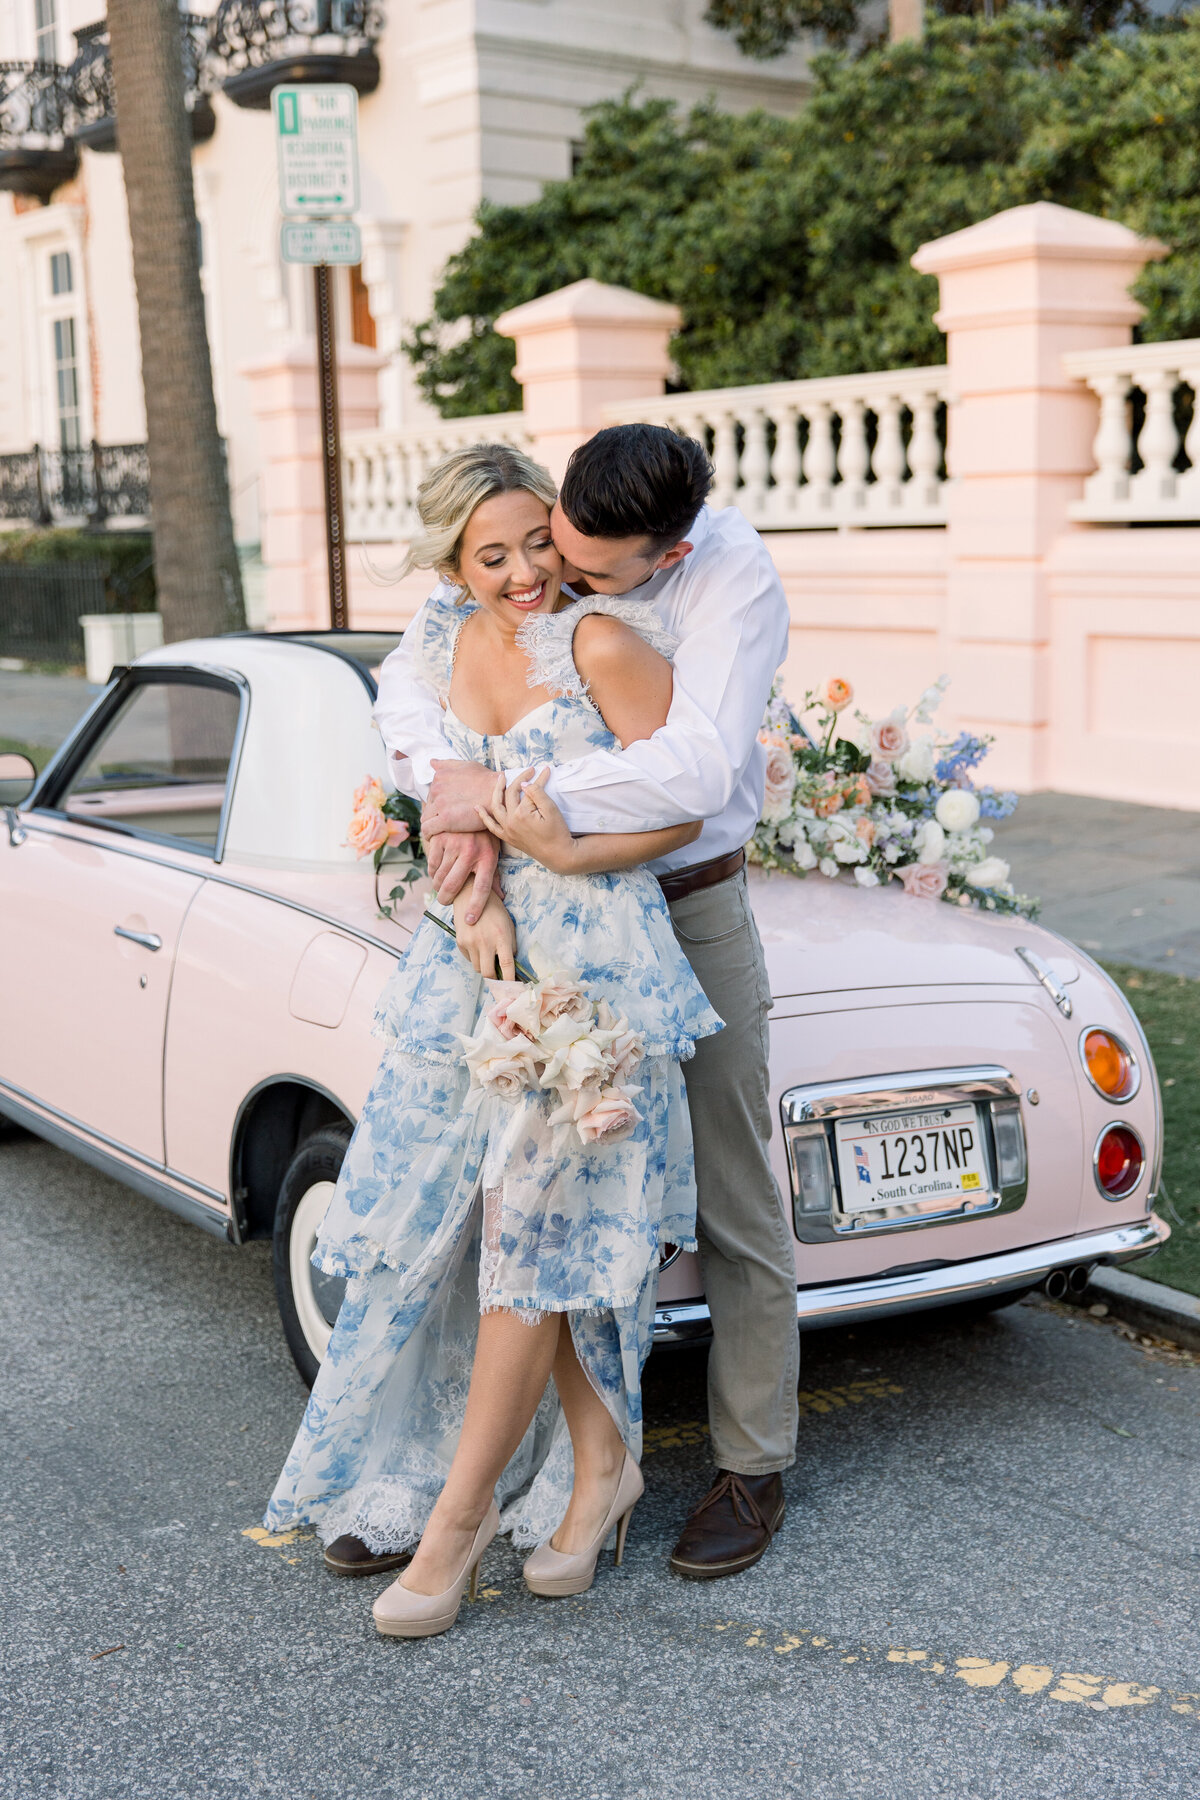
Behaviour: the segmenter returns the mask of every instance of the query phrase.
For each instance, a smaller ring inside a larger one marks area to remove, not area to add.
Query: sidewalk
[[[997,825],[994,849],[1010,862],[1016,890],[1042,898],[1040,922],[1072,939],[1098,958],[1200,978],[1200,813],[1151,808],[1127,803],[1051,793],[1023,796],[1013,818]]]

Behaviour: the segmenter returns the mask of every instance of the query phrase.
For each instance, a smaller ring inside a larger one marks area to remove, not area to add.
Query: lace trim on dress
[[[633,629],[669,661],[678,647],[678,638],[663,625],[651,603],[624,596],[596,595],[582,598],[555,613],[530,615],[518,628],[517,641],[529,656],[528,685],[532,688],[544,687],[559,697],[591,701],[588,685],[579,674],[573,655],[573,638],[580,619],[595,612],[619,619]]]
[[[430,596],[421,649],[421,659],[429,682],[443,706],[447,704],[460,633],[466,620],[477,607],[468,597],[458,600],[467,591],[447,581],[442,581]]]

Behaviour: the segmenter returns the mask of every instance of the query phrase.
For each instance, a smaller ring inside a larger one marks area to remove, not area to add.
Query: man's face
[[[625,538],[589,537],[578,531],[569,521],[561,506],[556,502],[551,514],[551,530],[555,545],[563,559],[563,581],[578,593],[623,594],[634,590],[660,570],[674,566],[692,550],[692,544],[684,540],[661,554],[655,551],[649,538],[640,534]]]

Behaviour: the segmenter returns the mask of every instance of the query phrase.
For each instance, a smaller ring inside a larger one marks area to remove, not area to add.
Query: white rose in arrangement
[[[926,783],[933,777],[937,760],[936,748],[932,737],[928,735],[915,740],[896,765],[897,774],[903,780],[915,783]]]
[[[1009,881],[1010,865],[1000,857],[990,856],[972,867],[965,874],[966,884],[974,888],[1000,888]]]
[[[843,817],[838,817],[830,822],[827,840],[827,847],[837,861],[844,864],[852,864],[866,861],[867,846],[856,830],[854,822]]]
[[[791,814],[796,780],[796,771],[790,748],[779,744],[768,744],[767,749],[763,806],[761,817],[766,823],[779,824]]]
[[[803,870],[810,870],[817,866],[817,856],[811,844],[804,838],[794,844],[793,856],[796,866]]]
[[[542,1077],[542,1086],[553,1086],[575,1091],[606,1080],[612,1071],[604,1042],[587,1027],[581,1028],[576,1024],[564,1020],[558,1023],[573,1029],[576,1035],[552,1045],[554,1027],[543,1034],[542,1047],[543,1054],[548,1050]]]
[[[966,789],[950,788],[939,797],[935,809],[936,819],[946,830],[956,832],[969,829],[977,823],[980,815],[980,805],[977,797]]]
[[[945,853],[945,832],[936,819],[930,819],[923,822],[915,837],[914,842],[918,861],[925,864],[931,864],[941,862]]]
[[[818,864],[819,873],[830,879],[836,878],[840,871],[838,863],[831,857],[823,857]]]
[[[874,871],[863,866],[855,867],[854,874],[855,880],[861,887],[873,887],[879,885],[879,878]]]

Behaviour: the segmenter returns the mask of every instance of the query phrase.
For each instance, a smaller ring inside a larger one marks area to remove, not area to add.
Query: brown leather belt
[[[658,878],[665,898],[670,903],[724,881],[738,873],[745,864],[745,850],[740,848],[728,855],[668,873]]]

